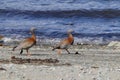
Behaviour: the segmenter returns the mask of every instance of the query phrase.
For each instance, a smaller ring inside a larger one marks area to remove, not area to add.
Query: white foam
[[[8,42],[14,41],[10,38],[5,37],[2,39],[5,43]]]

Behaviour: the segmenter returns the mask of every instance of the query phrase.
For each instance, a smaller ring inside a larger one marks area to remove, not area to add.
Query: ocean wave
[[[82,9],[80,10],[59,10],[47,11],[43,11],[37,10],[39,11],[29,10],[24,10],[10,9],[0,9],[0,14],[1,12],[0,16],[6,16],[11,17],[16,16],[20,17],[18,16],[24,16],[22,17],[27,16],[37,18],[42,18],[40,17],[46,18],[50,17],[63,18],[69,18],[76,17],[74,18],[85,17],[93,17],[108,18],[113,18],[120,17],[120,10],[114,9],[107,9],[93,10],[95,9],[89,10]]]
[[[104,31],[103,33],[103,29],[101,32],[99,29],[96,29],[96,31],[92,31],[89,29],[88,31],[84,31],[84,29],[87,29],[85,28],[82,29],[80,26],[80,29],[77,27],[72,34],[73,34],[75,38],[75,42],[84,43],[107,43],[114,40],[120,40],[120,35],[119,31],[115,31],[114,29],[118,29],[117,30],[119,29],[119,25],[118,27],[112,26],[114,27],[109,27],[106,29],[110,28],[114,31]],[[62,39],[66,38],[67,36],[66,30],[68,30],[67,27],[58,28],[56,26],[56,28],[52,26],[53,27],[49,26],[51,27],[46,26],[48,27],[36,27],[37,29],[35,32],[35,33],[39,42],[40,39],[43,43],[51,43],[60,41]],[[10,28],[1,28],[0,30],[0,34],[6,37],[10,37],[9,38],[5,38],[4,41],[7,44],[13,42],[14,44],[14,42],[18,43],[17,42],[13,40],[22,40],[26,38],[31,36],[29,29],[29,28],[22,27],[18,29],[19,28],[16,28],[12,27],[14,28],[8,27]],[[93,28],[97,28],[95,27],[97,26],[93,27]],[[62,29],[64,28],[64,30]],[[74,27],[73,28],[74,30]]]
[[[112,41],[119,41],[119,38],[114,36],[114,38],[111,38],[107,39],[109,38],[99,37],[94,38],[92,37],[82,37],[84,38],[73,37],[75,38],[74,41],[74,45],[79,44],[107,44]],[[65,39],[63,38],[47,38],[49,37],[43,38],[38,38],[37,36],[37,44],[38,46],[42,45],[51,44],[51,46],[54,45],[58,44],[62,39]],[[2,39],[2,43],[5,45],[8,45],[13,46],[17,45],[26,38],[20,38],[22,39],[18,38],[16,38],[6,37]]]
[[[74,35],[77,37],[82,37],[80,38],[85,37],[97,37],[110,38],[115,37],[120,38],[120,35],[119,37],[120,33],[75,33]]]
[[[50,39],[54,40],[64,38],[67,36],[65,32],[69,29],[73,29],[75,32],[73,34],[76,38],[77,41],[86,42],[97,42],[95,41],[101,42],[113,40],[120,40],[119,34],[120,30],[120,7],[119,3],[120,1],[116,0],[108,0],[110,1],[104,0],[51,0],[24,0],[1,0],[0,3],[0,34],[4,35],[5,37],[9,37],[12,39],[5,39],[5,42],[14,40],[14,38],[18,39],[22,39],[31,36],[31,34],[29,34],[29,31],[30,27],[35,26],[37,29],[36,33],[37,37],[37,38],[42,39],[48,41]]]
[[[36,36],[38,36],[40,38],[46,38],[44,37],[49,38],[60,38],[67,37],[67,35],[66,30],[62,31],[58,29],[59,30],[51,30],[44,28],[46,29],[39,29],[35,31]],[[115,36],[116,37],[120,38],[120,33],[118,32],[98,32],[100,33],[96,32],[91,33],[93,32],[90,33],[88,32],[83,33],[85,32],[75,32],[75,30],[72,34],[76,37],[80,38],[87,37],[99,37],[110,38]],[[19,38],[29,37],[31,34],[29,30],[30,29],[23,29],[25,28],[21,29],[13,29],[7,28],[9,29],[0,29],[0,34],[3,34],[5,36],[10,36],[14,37]]]
[[[13,9],[28,10],[37,10],[35,11],[39,10],[46,11],[50,10],[48,11],[55,10],[72,10],[87,9],[87,10],[94,9],[120,9],[119,2],[120,4],[120,1],[118,0],[28,0],[30,1],[26,0],[21,0],[23,1],[15,0],[4,0],[0,1],[0,8],[3,9]]]

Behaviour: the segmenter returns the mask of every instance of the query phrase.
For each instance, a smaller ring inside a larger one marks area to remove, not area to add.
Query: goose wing
[[[26,39],[19,44],[16,48],[17,49],[24,49],[29,48],[33,46],[35,42],[32,38],[27,38],[29,39]]]

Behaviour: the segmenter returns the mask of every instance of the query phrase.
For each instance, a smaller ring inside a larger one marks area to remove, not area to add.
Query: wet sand
[[[120,49],[108,48],[107,45],[78,45],[73,47],[72,47],[69,49],[71,53],[72,54],[67,54],[67,52],[63,50],[62,54],[60,55],[57,54],[57,51],[52,51],[52,47],[48,46],[36,46],[30,49],[31,55],[32,56],[28,56],[27,57],[26,52],[25,50],[21,56],[19,53],[19,51],[12,51],[12,47],[6,46],[1,46],[0,49],[0,80],[119,80],[120,78],[119,74],[120,74]],[[48,59],[47,62],[40,63],[36,62],[29,62],[29,61],[25,63],[16,63],[12,62],[12,58],[10,58],[14,56],[15,58],[19,58],[23,60],[25,59],[29,59],[44,60]],[[49,60],[58,60],[58,62],[54,63],[55,62],[50,63]],[[78,53],[80,54],[75,54],[76,51],[80,52]],[[4,62],[5,60],[10,61],[8,62]]]

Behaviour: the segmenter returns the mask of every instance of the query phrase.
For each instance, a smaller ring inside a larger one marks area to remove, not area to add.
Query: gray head
[[[33,27],[29,30],[33,32],[33,31],[37,29],[34,27]]]
[[[66,32],[68,33],[72,33],[73,31],[74,30],[70,29]]]

